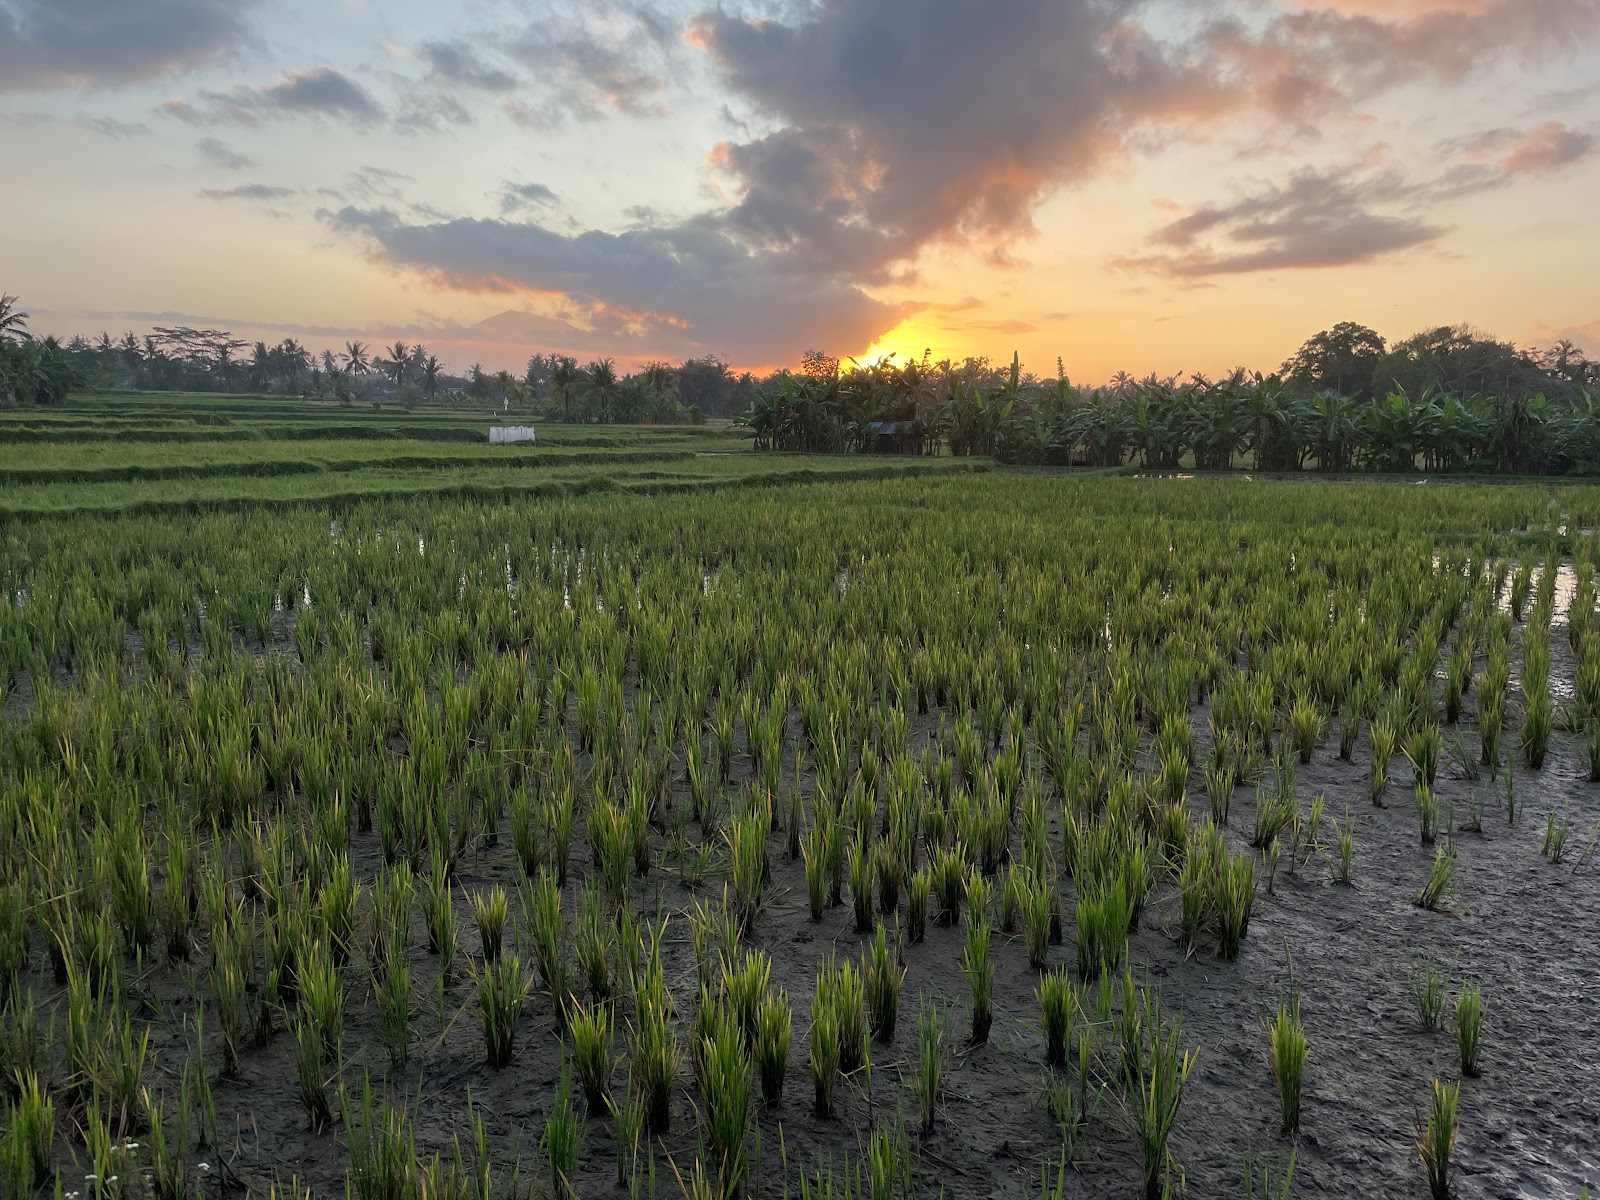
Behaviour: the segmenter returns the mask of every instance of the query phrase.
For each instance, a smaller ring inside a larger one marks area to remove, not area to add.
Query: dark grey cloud
[[[855,345],[863,329],[891,327],[904,311],[871,299],[849,281],[811,270],[787,256],[752,252],[711,219],[697,219],[672,226],[613,234],[593,230],[568,237],[530,222],[469,219],[413,224],[386,210],[349,208],[321,214],[334,229],[366,239],[377,258],[397,268],[418,271],[451,288],[481,292],[540,293],[564,303],[583,326],[608,329],[619,351],[678,355],[736,351],[745,362],[789,362],[806,346]]]
[[[1465,155],[1470,161],[1486,163],[1508,175],[1521,173],[1550,171],[1582,160],[1592,155],[1597,147],[1597,139],[1592,132],[1570,128],[1558,121],[1547,121],[1527,129],[1501,128],[1485,131],[1466,141],[1463,148]]]
[[[225,92],[202,92],[200,105],[174,99],[161,106],[161,112],[194,125],[236,124],[253,125],[272,118],[310,116],[368,125],[385,116],[379,104],[364,87],[332,66],[321,66],[285,74],[277,83],[261,88],[239,85]]]
[[[1429,220],[1417,209],[1423,191],[1407,184],[1396,172],[1319,171],[1307,169],[1295,173],[1288,183],[1225,204],[1200,209],[1166,225],[1151,237],[1152,253],[1123,260],[1124,265],[1156,270],[1179,277],[1200,277],[1277,270],[1344,266],[1373,260],[1436,241],[1448,231]]]
[[[265,202],[286,198],[298,194],[295,188],[258,184],[246,184],[223,189],[204,189],[198,194],[203,198],[220,201],[233,200],[243,200]]]
[[[254,160],[215,137],[206,137],[196,142],[196,148],[200,154],[212,164],[226,170],[242,170],[254,165]]]
[[[255,0],[57,0],[0,0],[0,92],[91,85],[111,85],[151,79],[219,60],[249,39],[249,20],[259,3]]]
[[[505,92],[515,90],[521,82],[514,74],[487,63],[472,46],[464,42],[429,41],[418,47],[418,56],[427,65],[430,79],[457,87],[471,88],[491,92]]]
[[[536,182],[519,184],[507,181],[503,186],[501,192],[501,212],[508,214],[528,209],[545,207],[554,205],[559,201],[556,193],[545,185]]]

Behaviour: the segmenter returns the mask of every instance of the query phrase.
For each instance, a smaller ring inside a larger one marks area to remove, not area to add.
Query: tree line
[[[981,455],[1016,464],[1223,470],[1242,464],[1269,471],[1476,471],[1525,474],[1600,471],[1600,366],[1569,341],[1546,350],[1521,351],[1462,326],[1432,329],[1391,347],[1365,326],[1342,324],[1311,338],[1271,376],[1239,369],[1220,379],[1117,375],[1105,387],[1074,387],[1059,361],[1054,379],[1024,374],[1015,358],[1007,369],[980,359],[851,365],[813,350],[798,371],[776,376],[738,420],[760,449],[820,452],[887,450],[903,453]]]

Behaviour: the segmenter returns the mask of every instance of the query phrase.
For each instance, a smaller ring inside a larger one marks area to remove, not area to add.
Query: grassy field
[[[1,441],[6,471],[60,472],[0,493],[0,1186],[7,1197],[521,1200],[610,1194],[779,1197],[1403,1196],[1576,1196],[1593,1175],[1600,1092],[1585,1056],[1600,1034],[1590,983],[1600,966],[1600,645],[1593,541],[1600,487],[1159,478],[967,469],[966,463],[753,455],[707,431],[554,430],[515,468],[464,444],[388,436],[296,442],[256,416],[251,440],[115,441],[91,460]],[[70,471],[187,468],[189,477],[70,482]],[[271,475],[266,464],[352,463]]]

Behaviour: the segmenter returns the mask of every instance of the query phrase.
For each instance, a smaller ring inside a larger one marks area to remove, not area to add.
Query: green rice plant
[[[378,1008],[380,1028],[393,1065],[402,1067],[408,1059],[411,1036],[410,1023],[411,998],[410,993],[410,967],[404,952],[397,947],[373,973],[374,996]]]
[[[958,846],[940,850],[935,862],[936,885],[940,901],[939,923],[949,926],[954,925],[959,917],[962,901],[966,893],[967,867],[964,851]]]
[[[370,1080],[363,1083],[359,1110],[344,1097],[343,1123],[346,1129],[350,1163],[349,1178],[353,1195],[361,1200],[412,1200],[417,1194],[419,1167],[410,1115],[404,1104],[396,1107],[384,1101],[379,1111],[374,1111]]]
[[[1197,942],[1207,922],[1213,903],[1214,877],[1217,870],[1217,860],[1213,855],[1207,838],[1207,844],[1192,843],[1179,868],[1177,880],[1179,896],[1181,938],[1186,946],[1193,947]]]
[[[1347,806],[1344,820],[1337,827],[1336,850],[1333,874],[1334,881],[1345,886],[1350,886],[1354,844],[1354,822]]]
[[[564,1013],[570,997],[570,988],[564,951],[567,931],[561,904],[561,888],[556,878],[549,871],[541,871],[538,878],[523,894],[523,905],[528,921],[537,969],[544,988],[550,996],[559,1020]]]
[[[733,968],[729,957],[724,958],[722,984],[729,1008],[748,1047],[754,1047],[758,1014],[769,985],[771,973],[771,959],[764,951],[754,949],[746,951],[737,970]]]
[[[785,991],[780,989],[775,993],[769,993],[763,997],[757,1013],[755,1047],[755,1054],[764,1102],[769,1105],[780,1104],[787,1069],[792,1028],[792,1011]]]
[[[185,1095],[175,1107],[175,1112],[170,1122],[161,1102],[152,1100],[147,1104],[149,1126],[147,1134],[150,1194],[157,1200],[189,1200],[196,1190],[190,1176],[189,1160],[191,1135],[188,1107]]]
[[[1056,907],[1058,900],[1055,887],[1053,867],[1046,873],[1023,873],[1021,887],[1021,899],[1025,939],[1029,964],[1033,970],[1042,971],[1047,965],[1049,945],[1054,931]]]
[[[586,1121],[573,1102],[570,1065],[563,1058],[553,1101],[539,1144],[549,1166],[551,1194],[555,1197],[571,1200],[576,1199],[575,1178],[586,1135]]]
[[[1457,858],[1454,846],[1445,845],[1437,850],[1427,881],[1415,899],[1416,906],[1432,911],[1438,908],[1450,890]]]
[[[1257,791],[1255,811],[1254,830],[1250,843],[1254,848],[1265,848],[1275,841],[1281,833],[1291,825],[1298,813],[1292,794],[1272,793],[1262,789]]]
[[[970,1041],[978,1046],[987,1042],[992,1022],[992,1006],[994,982],[994,969],[990,957],[990,931],[987,921],[981,918],[969,922],[962,968],[968,982],[971,999]]]
[[[1458,1133],[1459,1083],[1446,1084],[1435,1077],[1431,1086],[1427,1119],[1418,1118],[1416,1130],[1416,1145],[1425,1173],[1432,1200],[1448,1200],[1451,1192],[1451,1161]]]
[[[1309,764],[1317,741],[1321,736],[1325,723],[1325,717],[1309,694],[1302,693],[1296,699],[1287,716],[1287,734],[1299,757],[1301,764]]]
[[[604,913],[601,892],[595,881],[589,880],[580,894],[578,920],[575,932],[574,947],[578,973],[592,998],[597,1001],[607,1001],[613,993],[611,963],[615,928]]]
[[[830,976],[830,987],[838,1015],[839,1035],[839,1070],[848,1075],[859,1069],[866,1061],[868,1034],[866,995],[864,975],[849,960],[834,967],[825,968]]]
[[[1112,882],[1088,883],[1081,885],[1076,907],[1078,975],[1081,979],[1102,978],[1115,972],[1122,962],[1131,921],[1131,907],[1124,882],[1120,878]]]
[[[810,915],[813,922],[820,922],[827,900],[830,834],[827,822],[820,809],[807,834],[802,848],[807,886],[807,892]]]
[[[924,996],[920,1003],[918,1019],[918,1051],[915,1090],[920,1109],[921,1129],[924,1135],[931,1132],[941,1091],[945,1054],[943,1020],[936,1006]]]
[[[1419,780],[1415,788],[1415,800],[1420,826],[1420,837],[1423,845],[1432,844],[1435,840],[1439,815],[1439,803],[1436,795],[1427,783]]]
[[[474,972],[485,1047],[487,1065],[496,1070],[505,1068],[511,1061],[516,1028],[522,1009],[533,982],[516,954],[504,954]]]
[[[929,868],[925,867],[913,873],[908,884],[907,937],[912,944],[920,944],[926,936],[928,906],[932,890],[932,875]]]
[[[1297,1157],[1297,1147],[1291,1149],[1288,1159],[1281,1171],[1267,1162],[1256,1163],[1246,1160],[1244,1167],[1244,1200],[1290,1200]]]
[[[634,1019],[630,1032],[631,1081],[645,1109],[645,1130],[655,1136],[669,1131],[671,1090],[680,1064],[680,1054],[674,1023],[671,997],[666,988],[660,953],[660,929],[649,937],[648,955],[632,975],[634,999]]]
[[[749,928],[761,906],[762,888],[767,866],[766,849],[771,819],[763,809],[736,818],[731,822],[727,834],[730,856],[730,876],[736,909],[742,928]]]
[[[873,860],[870,849],[859,836],[852,844],[849,859],[850,886],[856,933],[868,933],[872,928],[874,913],[873,874],[872,870]]]
[[[1547,825],[1540,853],[1553,864],[1558,865],[1564,861],[1566,845],[1571,835],[1571,825],[1564,811],[1558,815],[1553,809],[1547,816]]]
[[[1062,970],[1042,974],[1036,990],[1046,1042],[1045,1061],[1048,1067],[1066,1066],[1068,1046],[1082,1009],[1077,987]]]
[[[1414,970],[1409,973],[1408,986],[1418,1007],[1419,1017],[1424,1032],[1434,1032],[1441,1024],[1446,1002],[1447,980],[1434,964],[1429,963],[1419,972]]]
[[[18,1071],[15,1080],[15,1098],[9,1107],[4,1140],[0,1145],[0,1159],[7,1184],[7,1195],[20,1197],[32,1195],[36,1187],[48,1179],[56,1129],[55,1101],[35,1070]]]
[[[609,1082],[613,1066],[612,1040],[610,1024],[610,1012],[606,1005],[575,1002],[567,1029],[572,1048],[572,1056],[590,1115],[607,1111]]]
[[[1307,1039],[1300,1012],[1298,995],[1291,995],[1290,999],[1280,1002],[1275,1020],[1268,1025],[1269,1044],[1268,1065],[1279,1090],[1283,1132],[1291,1135],[1299,1132],[1304,1071],[1307,1054]]]
[[[1462,1076],[1471,1078],[1479,1075],[1478,1057],[1482,1030],[1486,1007],[1481,989],[1475,984],[1463,988],[1457,999],[1456,1006],[1457,1035]]]
[[[1547,692],[1538,690],[1527,697],[1520,743],[1525,763],[1530,769],[1542,769],[1554,723],[1552,704]]]
[[[880,919],[863,970],[871,1036],[882,1045],[892,1045],[897,1022],[900,989],[906,973],[905,968],[891,958],[887,945],[885,926]]]
[[[547,793],[544,803],[544,823],[549,847],[548,858],[553,863],[558,886],[565,887],[568,875],[574,808],[574,795],[570,779],[564,779]]]
[[[534,809],[534,800],[528,788],[524,786],[515,789],[512,793],[510,803],[510,814],[512,829],[512,841],[517,860],[525,877],[531,879],[537,872],[540,861],[539,828]]]
[[[1405,749],[1405,756],[1412,766],[1417,781],[1431,788],[1436,780],[1438,766],[1443,750],[1442,732],[1437,724],[1429,722],[1416,728],[1411,734]]]
[[[1254,907],[1256,892],[1254,860],[1248,854],[1241,854],[1224,863],[1217,876],[1214,900],[1218,931],[1218,957],[1223,961],[1237,960],[1241,943],[1247,932],[1251,913]]]
[[[508,913],[508,898],[503,888],[496,886],[486,892],[472,894],[470,901],[474,923],[479,933],[483,955],[486,962],[491,963],[497,960],[501,953],[504,929]]]
[[[746,1138],[750,1112],[750,1070],[744,1034],[732,1020],[724,1018],[718,1022],[703,1048],[704,1068],[702,1099],[708,1144],[717,1172],[721,1195],[730,1196],[738,1192],[746,1172]]]
[[[898,909],[900,893],[905,881],[905,866],[903,856],[896,846],[888,841],[879,841],[873,847],[874,873],[878,889],[878,910],[882,915],[893,918]]]
[[[332,1121],[332,1110],[326,1091],[333,1069],[327,1058],[322,1037],[311,1020],[301,1017],[291,1021],[297,1048],[297,1073],[298,1095],[310,1121],[312,1129],[320,1131]]]
[[[1396,744],[1395,726],[1386,717],[1370,725],[1370,742],[1369,791],[1373,804],[1381,807],[1388,780],[1388,769]]]
[[[1213,753],[1205,768],[1204,779],[1212,820],[1221,825],[1227,825],[1237,779],[1236,766],[1232,760],[1226,739],[1219,739],[1214,745]]]
[[[1490,767],[1492,773],[1499,761],[1499,742],[1504,722],[1504,703],[1503,692],[1489,690],[1486,679],[1485,689],[1480,693],[1478,712],[1482,764]]]
[[[457,945],[457,932],[453,912],[453,902],[446,859],[442,850],[436,847],[432,870],[426,878],[424,900],[429,952],[437,956],[441,981],[447,986],[454,976],[454,962]]]
[[[1145,1070],[1134,1100],[1134,1126],[1142,1163],[1144,1200],[1160,1200],[1168,1194],[1173,1165],[1168,1143],[1181,1107],[1184,1089],[1195,1060],[1195,1052],[1181,1050],[1181,1029],[1174,1028],[1169,1031],[1151,1030],[1144,1056]]]
[[[832,1117],[834,1109],[833,1097],[840,1064],[841,1033],[838,1008],[825,974],[819,977],[811,1012],[809,1063],[814,1085],[814,1110],[817,1117],[823,1119]]]
[[[626,1081],[620,1098],[614,1094],[608,1096],[607,1101],[613,1124],[613,1140],[615,1149],[618,1187],[626,1187],[633,1196],[640,1144],[643,1137],[646,1116],[642,1098],[635,1092],[630,1083]]]

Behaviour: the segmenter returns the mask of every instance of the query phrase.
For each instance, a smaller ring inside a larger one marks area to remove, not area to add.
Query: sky
[[[37,332],[70,335],[184,324],[312,346],[424,341],[452,367],[519,368],[534,351],[614,358],[622,368],[713,353],[751,370],[794,364],[808,348],[856,358],[986,356],[1092,384],[1114,375],[1274,368],[1310,335],[1349,319],[1394,339],[1461,321],[1526,347],[1568,337],[1600,356],[1600,0],[560,0],[0,0],[0,291],[19,294]]]

